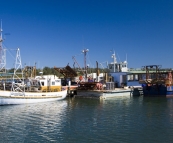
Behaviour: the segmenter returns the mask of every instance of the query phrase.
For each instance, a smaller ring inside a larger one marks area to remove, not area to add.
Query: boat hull
[[[121,90],[114,90],[103,92],[103,98],[107,98],[118,97],[127,96],[131,96],[132,94],[132,90],[130,89],[123,89]]]
[[[143,86],[143,95],[146,96],[164,96],[162,97],[166,96],[173,95],[173,86],[158,85],[154,85],[150,86]]]
[[[173,96],[173,86],[168,86],[167,89],[167,95],[165,96]]]
[[[132,94],[130,93],[132,93],[131,89],[119,89],[115,90],[78,90],[77,93],[76,97],[92,98],[96,98],[103,99],[117,97],[127,96],[131,96]]]
[[[64,100],[62,99],[66,98],[67,94],[67,90],[63,90],[65,91],[55,92],[42,92],[38,93],[30,92],[25,92],[24,94],[7,91],[0,91],[0,105],[5,105],[20,104],[35,103],[46,102],[60,100]]]

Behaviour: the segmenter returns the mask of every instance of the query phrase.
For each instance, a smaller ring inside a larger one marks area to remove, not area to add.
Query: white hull
[[[115,97],[130,96],[129,97],[133,94],[130,93],[132,93],[131,89],[117,89],[115,90],[78,90],[77,93],[76,97],[92,98],[99,98],[101,99],[104,98],[102,99]]]
[[[35,103],[36,103],[52,101],[61,100],[65,98],[66,98],[67,94],[67,90],[63,90],[65,91],[55,92],[26,92],[22,95],[19,95],[22,93],[13,93],[10,91],[0,91],[0,105],[17,104]]]
[[[118,97],[127,96],[131,96],[132,91],[129,89],[123,89],[121,90],[115,90],[107,91],[103,92],[103,98],[107,98]]]

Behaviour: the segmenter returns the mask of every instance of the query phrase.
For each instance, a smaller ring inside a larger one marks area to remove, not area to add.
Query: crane
[[[72,56],[72,59],[75,61],[73,62],[77,64],[79,68],[82,72],[84,75],[84,72],[81,68],[77,61],[76,60],[75,56]]]

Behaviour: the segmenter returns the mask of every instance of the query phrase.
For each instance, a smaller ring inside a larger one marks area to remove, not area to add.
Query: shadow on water
[[[165,97],[143,97],[143,102],[147,102],[156,103],[162,103],[167,101],[167,98]]]

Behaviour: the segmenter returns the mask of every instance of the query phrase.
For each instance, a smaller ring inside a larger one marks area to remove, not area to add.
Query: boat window
[[[32,84],[28,81],[26,85],[28,86],[26,87],[30,87],[31,85]]]
[[[142,79],[146,79],[146,74],[142,74]]]
[[[40,82],[38,82],[38,86],[40,86]]]
[[[132,75],[128,75],[127,79],[129,80],[127,81],[132,81],[133,79],[133,73]]]
[[[52,82],[52,85],[55,85],[55,82]]]
[[[142,80],[142,74],[139,74],[138,76],[138,80]]]
[[[44,82],[41,82],[41,85],[44,86]]]
[[[134,80],[138,80],[138,76],[139,75],[135,74]]]

